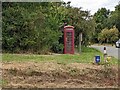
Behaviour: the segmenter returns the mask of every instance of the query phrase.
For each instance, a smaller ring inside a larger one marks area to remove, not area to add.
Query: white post
[[[105,71],[107,67],[107,54],[106,47],[104,47],[104,61]]]
[[[106,47],[104,47],[104,60],[106,63],[107,59],[106,61],[107,57],[107,54]]]
[[[106,47],[104,47],[104,55],[107,54]]]

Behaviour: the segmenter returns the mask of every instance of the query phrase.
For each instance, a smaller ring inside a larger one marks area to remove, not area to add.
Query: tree
[[[106,23],[110,13],[110,10],[107,10],[106,8],[102,8],[100,9],[95,13],[93,17],[96,23],[95,31],[93,37],[95,37],[94,40],[96,42],[98,42],[98,35],[101,31],[103,29],[107,27],[107,23]]]
[[[116,29],[117,27],[120,33],[120,4],[118,4],[117,6],[116,4],[115,11],[111,12],[111,13],[107,21],[109,29],[110,28],[114,26],[116,26]]]
[[[93,20],[91,15],[90,15],[89,11],[84,11],[79,8],[72,7],[70,6],[70,2],[66,3],[58,2],[42,2],[38,3],[32,2],[29,3],[23,2],[22,3],[16,2],[13,3],[5,2],[1,5],[3,5],[3,14],[2,12],[3,19],[2,23],[3,27],[2,28],[3,36],[3,41],[2,45],[3,47],[3,51],[16,53],[17,52],[24,52],[41,53],[45,53],[50,51],[57,52],[62,52],[63,48],[63,39],[62,41],[63,33],[60,29],[63,24],[73,25],[75,28],[75,44],[78,45],[78,36],[81,31],[83,34],[83,38],[84,42],[83,45],[87,46],[87,45],[90,40],[89,38],[91,38],[90,36],[93,34],[95,25],[94,20]]]
[[[99,38],[98,38],[100,43],[112,43],[112,44],[116,42],[118,38],[119,33],[118,35],[119,32],[118,29],[114,26],[113,28],[109,29],[106,28],[101,31],[101,33],[99,33]]]
[[[109,30],[111,32],[109,33],[111,37],[110,38],[110,43],[114,43],[118,40],[119,34],[119,33],[118,29],[114,26],[112,26],[114,27]]]
[[[34,39],[34,30],[33,32],[32,28],[33,30],[32,25],[30,18],[26,18],[27,13],[28,13],[25,8],[21,7],[18,6],[18,3],[3,3],[3,7],[4,7],[6,8],[3,8],[3,14],[2,12],[3,20],[2,24],[3,26],[2,28],[3,32],[2,30],[3,38],[3,50],[6,50],[12,52],[16,52],[20,50],[27,50],[35,43],[33,37]],[[8,5],[7,7],[4,6]]]

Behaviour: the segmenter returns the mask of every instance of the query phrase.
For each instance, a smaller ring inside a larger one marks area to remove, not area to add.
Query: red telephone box
[[[64,29],[64,54],[74,54],[74,27],[72,26],[65,26]]]

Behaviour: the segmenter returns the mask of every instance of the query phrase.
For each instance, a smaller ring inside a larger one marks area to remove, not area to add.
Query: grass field
[[[33,61],[37,62],[42,61],[48,61],[66,64],[67,63],[75,63],[73,62],[82,63],[92,63],[94,59],[95,55],[100,55],[101,57],[101,63],[103,63],[104,57],[103,59],[103,54],[99,51],[95,49],[87,47],[88,48],[82,48],[82,53],[80,54],[77,53],[73,55],[69,54],[58,54],[48,55],[44,55],[28,54],[14,54],[4,53],[2,56],[3,63],[5,61],[9,62],[10,61]],[[117,62],[119,61],[115,58],[113,57],[112,56],[111,61],[110,63],[115,64],[119,63]]]
[[[67,54],[61,54],[45,55],[25,54],[12,54],[4,53],[2,56],[2,62],[3,60],[2,67],[2,79],[3,79],[1,83],[2,83],[2,87],[23,88],[67,88],[71,88],[98,87],[103,87],[107,88],[113,87],[117,87],[118,81],[117,72],[118,74],[117,62],[118,60],[113,57],[112,58],[110,63],[114,65],[111,65],[107,68],[103,67],[106,65],[103,65],[103,54],[97,50],[92,48],[82,48],[82,53],[80,54],[77,53],[73,55]],[[95,55],[100,55],[101,57],[101,65],[93,64],[93,62]]]

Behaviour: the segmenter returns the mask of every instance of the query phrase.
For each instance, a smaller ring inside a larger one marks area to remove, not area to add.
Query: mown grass
[[[101,57],[101,63],[103,63],[104,57],[103,59],[103,54],[99,51],[95,49],[87,47],[88,48],[82,48],[82,53],[80,54],[73,54],[75,55],[67,54],[63,54],[47,55],[43,55],[27,54],[12,54],[6,53],[2,54],[2,60],[3,62],[6,61],[4,62],[8,61],[6,62],[13,61],[33,61],[38,62],[43,61],[47,62],[45,61],[49,61],[52,62],[50,61],[56,62],[61,64],[72,63],[76,62],[79,63],[92,63],[94,59],[95,55],[100,55]],[[113,64],[117,64],[118,62],[118,60],[116,58],[112,57],[111,59],[111,63]]]

